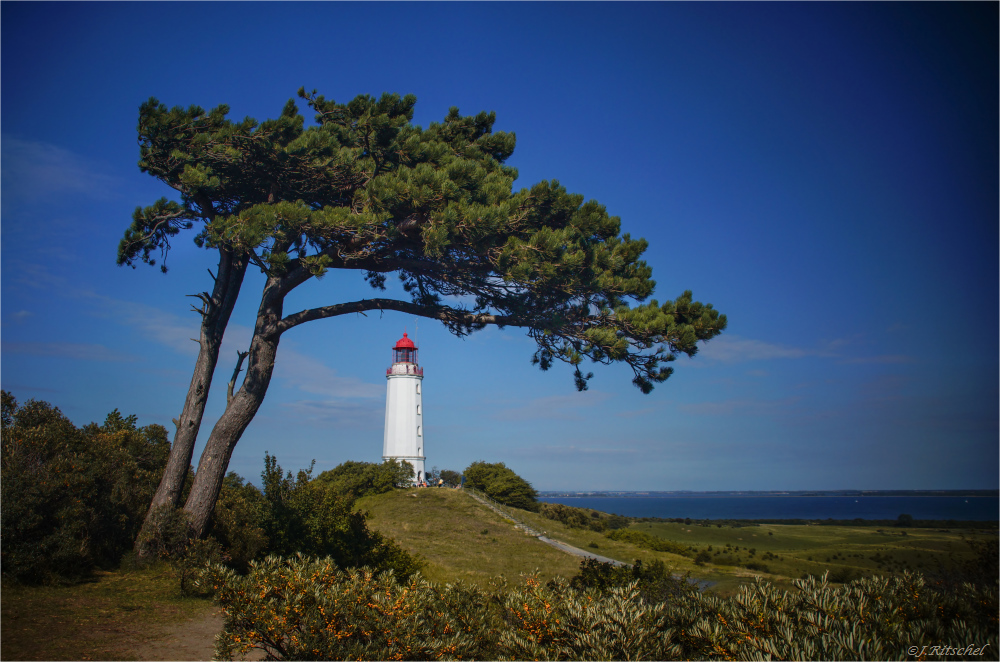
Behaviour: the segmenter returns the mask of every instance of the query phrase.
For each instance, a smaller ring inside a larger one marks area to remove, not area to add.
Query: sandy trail
[[[213,660],[215,637],[223,628],[223,618],[220,609],[216,607],[205,615],[177,624],[166,627],[142,644],[135,646],[140,660],[175,660],[180,661]],[[252,651],[246,660],[263,660],[264,656],[263,651]]]

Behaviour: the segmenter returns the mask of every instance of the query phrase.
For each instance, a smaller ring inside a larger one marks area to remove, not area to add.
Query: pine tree
[[[634,384],[646,394],[673,373],[669,364],[678,354],[695,355],[698,341],[711,339],[725,329],[726,317],[686,292],[672,302],[647,301],[655,288],[650,267],[640,258],[648,243],[620,233],[620,220],[595,201],[568,192],[554,179],[514,192],[515,169],[505,163],[514,150],[515,135],[493,130],[494,113],[463,116],[453,107],[443,121],[425,129],[411,124],[415,97],[361,95],[344,105],[300,88],[299,95],[315,113],[315,125],[307,128],[292,99],[277,120],[230,122],[226,105],[207,113],[198,107],[168,109],[153,98],[140,108],[141,168],[181,193],[181,203],[162,201],[137,212],[120,248],[119,263],[154,262],[158,250],[165,260],[171,238],[180,230],[201,223],[195,242],[258,267],[266,275],[249,352],[240,355],[237,373],[246,357],[246,374],[238,391],[232,379],[228,404],[209,437],[186,507],[198,535],[204,532],[234,448],[265,397],[282,333],[308,321],[373,310],[394,310],[441,321],[454,335],[463,336],[490,325],[523,327],[537,345],[532,361],[545,371],[557,361],[571,364],[577,389],[585,389],[592,374],[581,371],[583,360],[630,365]],[[389,274],[399,278],[410,299],[375,298],[344,302],[287,313],[284,300],[295,288],[336,269],[361,270],[372,288],[383,291]],[[222,295],[203,293],[203,333],[211,313],[216,313],[210,329],[220,337],[243,278],[229,275]],[[217,362],[218,345],[207,342],[203,334],[200,368]],[[196,428],[194,416],[182,417],[180,427]],[[211,375],[198,383],[207,392]]]

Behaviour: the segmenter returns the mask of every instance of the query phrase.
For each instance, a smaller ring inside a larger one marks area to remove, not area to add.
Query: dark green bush
[[[538,511],[537,493],[530,484],[502,463],[487,463],[480,460],[471,464],[464,472],[467,486],[481,491],[502,504],[531,511]]]
[[[372,465],[365,463],[346,463],[322,480],[311,478],[312,467],[293,476],[291,472],[285,473],[273,456],[265,453],[265,467],[261,475],[263,492],[233,473],[227,476],[213,515],[212,535],[219,539],[234,568],[245,572],[251,561],[268,555],[293,556],[298,553],[316,557],[329,557],[341,568],[367,566],[379,571],[391,569],[400,577],[407,577],[418,570],[421,563],[390,539],[367,527],[365,514],[351,510],[358,486],[368,490],[392,489],[393,477],[402,475],[399,464]]]
[[[138,429],[135,416],[124,417],[116,410],[108,415],[103,425],[90,424],[79,430],[53,405],[31,399],[20,406],[10,393],[3,392],[0,440],[2,459],[0,482],[0,529],[3,575],[15,581],[31,582],[79,578],[96,567],[114,568],[131,547],[159,481],[170,450],[165,429],[157,424]]]
[[[315,478],[315,481],[335,490],[351,501],[364,496],[380,494],[398,487],[408,486],[413,481],[413,468],[409,463],[394,460],[381,463],[372,463],[348,461],[331,470],[325,471]]]
[[[654,560],[646,564],[637,559],[631,566],[602,562],[592,558],[588,558],[581,562],[579,573],[569,581],[569,586],[577,591],[591,589],[603,594],[616,587],[625,587],[634,583],[641,597],[651,603],[671,600],[692,592],[697,591],[697,584],[691,580],[689,574],[676,573],[660,560]]]
[[[249,562],[266,554],[270,544],[270,540],[265,526],[271,517],[270,505],[261,491],[234,472],[230,472],[224,479],[221,491],[213,513],[212,528],[212,535],[218,539],[230,558],[230,564],[239,571],[244,572],[249,568]]]

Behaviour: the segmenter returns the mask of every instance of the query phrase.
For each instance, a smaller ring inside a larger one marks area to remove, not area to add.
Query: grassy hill
[[[356,507],[370,514],[369,526],[393,538],[408,551],[419,555],[427,563],[423,575],[433,582],[452,582],[458,579],[484,586],[493,576],[502,575],[509,580],[516,580],[520,574],[538,570],[544,582],[557,575],[568,578],[576,575],[580,560],[558,550],[514,528],[513,524],[483,506],[460,490],[427,488],[399,490],[359,500]]]
[[[870,527],[789,525],[705,526],[668,522],[632,522],[630,529],[711,554],[708,562],[698,566],[690,556],[652,551],[627,542],[608,539],[601,533],[569,526],[528,511],[510,509],[520,520],[552,538],[596,554],[626,562],[660,560],[676,570],[713,583],[713,591],[728,595],[739,585],[758,575],[786,588],[799,576],[829,572],[832,580],[843,581],[875,574],[894,574],[910,569],[932,574],[971,561],[975,556],[966,541],[989,541],[996,545],[996,530],[874,529]],[[400,490],[358,501],[359,508],[370,512],[369,526],[394,538],[407,550],[418,554],[428,563],[424,573],[431,581],[446,582],[462,579],[484,585],[495,574],[515,580],[519,574],[539,570],[543,580],[558,575],[568,578],[577,574],[580,560],[525,534],[460,490],[432,489]]]

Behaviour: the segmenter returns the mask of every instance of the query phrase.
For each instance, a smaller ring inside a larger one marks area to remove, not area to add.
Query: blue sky
[[[285,334],[268,398],[234,453],[230,469],[257,481],[266,449],[287,469],[380,459],[389,349],[406,329],[422,349],[427,465],[460,470],[476,459],[505,462],[540,489],[645,489],[656,490],[998,488],[998,183],[997,4],[383,3],[2,3],[1,385],[21,401],[35,397],[55,404],[78,425],[101,420],[113,408],[168,427],[181,410],[196,351],[197,319],[185,295],[208,289],[212,255],[180,236],[168,261],[170,272],[115,267],[115,250],[133,209],[172,192],[137,169],[136,109],[152,95],[168,105],[231,106],[233,119],[273,117],[301,85],[338,100],[388,91],[418,96],[415,123],[425,126],[457,105],[464,114],[496,110],[497,128],[517,134],[518,188],[552,177],[621,216],[624,231],[647,238],[660,301],[688,289],[729,316],[729,328],[647,397],[631,386],[628,369],[596,367],[589,392],[577,393],[566,367],[542,373],[529,364],[534,345],[517,329],[487,330],[460,341],[432,322],[395,314],[316,321]],[[201,441],[221,411],[237,350],[248,345],[262,277],[249,276],[224,346]],[[334,273],[297,291],[286,310],[365,297],[359,277]]]

